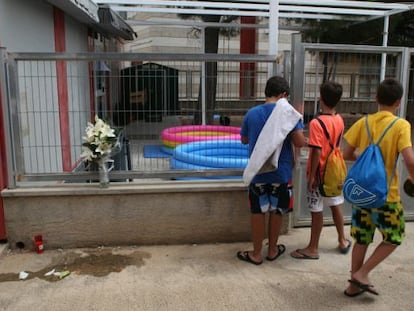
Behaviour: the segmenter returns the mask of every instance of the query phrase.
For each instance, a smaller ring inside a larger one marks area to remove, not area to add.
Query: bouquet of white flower
[[[120,145],[118,137],[115,129],[111,128],[109,124],[106,123],[101,119],[97,116],[95,116],[95,124],[88,122],[85,130],[86,136],[82,137],[85,142],[82,145],[82,151],[81,158],[90,165],[92,163],[97,163],[98,165],[103,162],[108,161],[112,155],[119,151]]]

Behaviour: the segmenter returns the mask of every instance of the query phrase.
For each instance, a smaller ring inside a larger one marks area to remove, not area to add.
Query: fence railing
[[[93,181],[97,179],[97,171],[87,171],[80,157],[85,127],[95,114],[106,120],[122,132],[122,150],[115,156],[116,169],[109,173],[113,181],[132,181],[145,178],[172,180],[187,178],[240,177],[242,170],[239,159],[247,157],[232,131],[241,126],[243,116],[249,108],[263,102],[265,84],[268,77],[269,65],[278,66],[273,57],[265,55],[193,54],[82,53],[6,53],[2,50],[1,83],[7,94],[3,94],[4,102],[7,106],[5,116],[8,145],[9,184],[13,187],[38,182],[44,183]],[[338,111],[342,113],[355,114],[369,112],[374,101],[374,89],[381,65],[381,50],[367,47],[351,50],[316,45],[307,47],[306,52],[299,53],[292,59],[293,71],[289,68],[277,68],[287,77],[291,77],[292,91],[292,100],[300,100],[304,107],[305,119],[309,119],[316,113],[319,94],[318,86],[324,78],[324,70],[328,70],[344,86],[344,96]],[[174,147],[193,141],[195,137],[223,144],[201,151],[193,148],[175,159]],[[387,49],[387,74],[398,75],[403,70],[396,60],[401,54],[401,49]],[[209,157],[220,157],[225,164],[212,165]],[[210,128],[194,128],[189,132],[182,127],[191,126],[215,126],[214,131]],[[168,129],[176,129],[174,133],[167,137],[162,134]],[[235,159],[228,166],[224,159]],[[227,140],[235,144],[229,146]]]
[[[121,153],[115,155],[116,169],[110,173],[111,180],[129,181],[145,178],[176,179],[193,177],[240,176],[242,170],[237,167],[203,167],[201,163],[189,163],[173,167],[171,163],[173,147],[190,140],[188,136],[208,136],[210,140],[223,142],[222,136],[231,136],[227,131],[231,128],[240,126],[243,114],[263,98],[264,83],[267,79],[269,64],[275,61],[273,57],[256,55],[212,55],[190,54],[164,55],[125,53],[9,53],[3,59],[5,88],[7,92],[7,121],[11,146],[9,166],[11,184],[17,186],[37,181],[44,183],[91,181],[96,180],[97,172],[87,170],[80,158],[85,127],[97,115],[119,129],[123,137]],[[188,125],[206,126],[215,125],[215,129],[199,129],[195,132],[176,133],[177,138],[173,145],[161,133],[168,128],[176,128]],[[253,63],[255,71],[245,74],[241,67],[242,63]],[[233,150],[228,149],[229,154],[221,154],[222,158],[239,158],[240,154],[232,154]],[[211,63],[215,69],[208,68]]]

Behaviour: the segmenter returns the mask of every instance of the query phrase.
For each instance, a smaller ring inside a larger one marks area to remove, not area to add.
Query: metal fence
[[[377,105],[375,100],[376,90],[379,82],[385,77],[395,77],[401,81],[406,89],[400,111],[402,116],[405,116],[406,102],[408,95],[409,49],[398,47],[358,46],[318,44],[304,44],[299,42],[294,54],[292,85],[294,100],[304,102],[304,114],[315,115],[318,111],[319,85],[326,80],[335,80],[343,85],[343,94],[341,100],[336,109],[340,113],[347,119],[351,119],[347,126],[351,125],[356,117],[377,111]]]
[[[394,77],[401,81],[405,91],[398,113],[400,117],[408,117],[413,110],[406,105],[412,101],[412,87],[409,83],[412,79],[410,58],[411,52],[408,48],[397,47],[351,46],[343,45],[305,44],[298,42],[294,49],[295,50],[292,72],[292,81],[293,87],[292,101],[304,102],[304,114],[309,121],[319,110],[319,85],[326,80],[335,80],[343,85],[343,95],[335,110],[343,117],[346,129],[365,114],[378,111],[378,106],[375,99],[377,86],[384,77]],[[294,198],[296,202],[292,220],[294,226],[308,226],[311,222],[306,200],[306,170],[307,160],[306,149],[303,149],[304,153],[298,160],[296,165],[293,183],[295,187]],[[413,219],[414,211],[410,199],[401,191],[402,200],[406,203],[404,206],[407,219]],[[346,201],[343,205],[343,211],[346,223],[350,221],[352,208]],[[407,175],[404,165],[400,165],[398,170],[400,181],[404,181]],[[329,209],[324,209],[324,220],[326,224],[333,224]],[[353,164],[348,162],[348,166]]]
[[[130,181],[139,178],[153,178],[174,179],[194,176],[241,175],[240,166],[213,166],[203,167],[204,163],[189,160],[187,165],[172,165],[172,148],[190,140],[188,136],[199,136],[222,142],[229,140],[238,145],[240,139],[234,139],[238,134],[243,115],[250,108],[263,100],[264,85],[267,79],[269,65],[275,61],[268,56],[182,54],[178,55],[161,55],[117,53],[92,53],[66,54],[44,53],[10,53],[3,56],[4,73],[7,84],[7,109],[10,149],[10,184],[18,186],[30,182],[67,182],[96,180],[96,172],[88,170],[80,158],[85,127],[97,115],[119,130],[122,141],[121,152],[115,156],[115,170],[111,172],[111,179]],[[221,158],[239,158],[239,146],[231,146]],[[176,131],[179,127],[200,126],[190,132]],[[162,136],[164,130],[171,131],[168,138]],[[195,156],[195,152],[189,151],[188,157]],[[242,69],[248,64],[248,70]]]
[[[112,181],[131,181],[144,178],[178,179],[185,178],[241,176],[242,171],[239,158],[246,155],[241,153],[239,144],[232,136],[241,124],[243,116],[249,108],[262,102],[264,98],[264,87],[269,74],[269,65],[274,66],[291,82],[291,102],[303,105],[305,124],[318,112],[319,84],[324,80],[333,79],[343,84],[344,94],[338,110],[344,117],[347,127],[362,114],[375,111],[375,89],[381,77],[384,53],[386,57],[385,75],[399,77],[407,86],[409,62],[407,50],[402,48],[358,47],[299,44],[293,46],[290,66],[290,55],[286,53],[283,65],[277,65],[272,57],[258,55],[188,54],[84,53],[2,53],[1,80],[7,93],[4,97],[8,145],[9,184],[13,187],[38,182],[52,183],[96,180],[97,173],[86,169],[80,157],[85,127],[88,121],[92,121],[95,114],[106,120],[120,131],[122,139],[121,152],[114,156],[116,167],[110,174]],[[209,157],[220,157],[226,165],[217,165],[194,149],[187,150],[176,159],[172,151],[174,147],[189,141],[192,136],[207,136],[213,142],[229,140],[234,144],[225,143],[204,152]],[[216,126],[213,132],[210,128],[192,129],[191,133],[178,131],[179,127],[191,125]],[[401,107],[401,114],[405,116],[406,104]],[[170,133],[168,137],[162,136],[166,129]]]

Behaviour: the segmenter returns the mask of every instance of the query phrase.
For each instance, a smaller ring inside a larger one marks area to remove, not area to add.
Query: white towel
[[[282,98],[277,101],[276,105],[262,129],[243,174],[243,180],[246,185],[249,185],[254,176],[258,174],[272,171],[278,168],[278,162],[283,143],[287,136],[293,129],[302,117],[300,113],[292,107],[286,99]]]

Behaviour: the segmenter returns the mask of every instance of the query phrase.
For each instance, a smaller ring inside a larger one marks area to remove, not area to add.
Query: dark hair
[[[324,104],[330,108],[334,108],[337,104],[341,98],[343,90],[342,85],[336,82],[332,81],[327,81],[320,85],[320,96],[324,103]]]
[[[270,78],[267,81],[265,89],[265,96],[268,97],[278,96],[284,93],[289,96],[289,92],[290,90],[289,85],[286,79],[282,77],[278,76],[274,76]]]
[[[398,100],[402,98],[403,92],[403,88],[400,82],[397,80],[393,78],[387,78],[380,83],[377,89],[377,99],[378,103],[382,105],[391,106]]]

